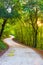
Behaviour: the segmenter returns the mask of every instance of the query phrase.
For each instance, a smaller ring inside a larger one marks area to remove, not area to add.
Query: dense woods
[[[2,39],[11,36],[9,35],[13,35],[15,39],[16,40],[22,43],[23,44],[27,45],[28,46],[40,49],[43,49],[43,0],[0,0],[0,39]]]

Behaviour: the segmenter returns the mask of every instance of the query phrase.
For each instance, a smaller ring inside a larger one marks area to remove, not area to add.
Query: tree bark
[[[0,39],[1,39],[4,29],[7,19],[4,19],[4,23],[3,21],[2,27],[0,33]]]
[[[38,47],[37,46],[37,34],[38,34],[37,30],[35,30],[34,41],[34,48]]]

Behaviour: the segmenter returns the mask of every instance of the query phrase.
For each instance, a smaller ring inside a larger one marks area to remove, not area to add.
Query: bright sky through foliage
[[[11,13],[12,10],[11,7],[8,7],[7,11],[9,12],[7,13]]]

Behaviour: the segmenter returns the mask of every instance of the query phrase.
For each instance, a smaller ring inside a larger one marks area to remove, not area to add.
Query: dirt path
[[[43,60],[40,56],[39,54],[38,54],[33,50],[32,49],[17,43],[13,41],[12,42],[12,38],[6,38],[5,40],[4,38],[4,42],[8,44],[10,47],[7,52],[3,54],[4,55],[0,57],[0,65],[43,65]]]

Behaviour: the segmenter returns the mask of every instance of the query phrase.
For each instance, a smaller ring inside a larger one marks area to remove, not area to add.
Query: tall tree
[[[0,0],[0,18],[1,18],[5,20],[3,21],[1,30],[0,30],[0,39],[4,30],[4,27],[5,27],[7,20],[9,18],[11,19],[11,18],[16,18],[19,17],[20,14],[19,13],[18,11],[19,10],[19,7],[18,7],[19,5],[18,4],[19,4],[19,1],[18,0]],[[18,7],[18,9],[16,7]],[[18,4],[17,3],[18,3]]]
[[[27,1],[22,0],[21,3],[23,1],[22,5],[23,7],[24,12],[26,12],[26,15],[28,11],[28,15],[27,20],[30,20],[29,23],[32,27],[33,33],[33,44],[35,48],[37,45],[37,40],[38,28],[37,22],[39,18],[39,14],[41,16],[40,12],[41,13],[43,14],[43,4],[42,6],[43,1],[41,0],[42,1],[38,0],[25,0]],[[26,20],[26,17],[25,18]]]

